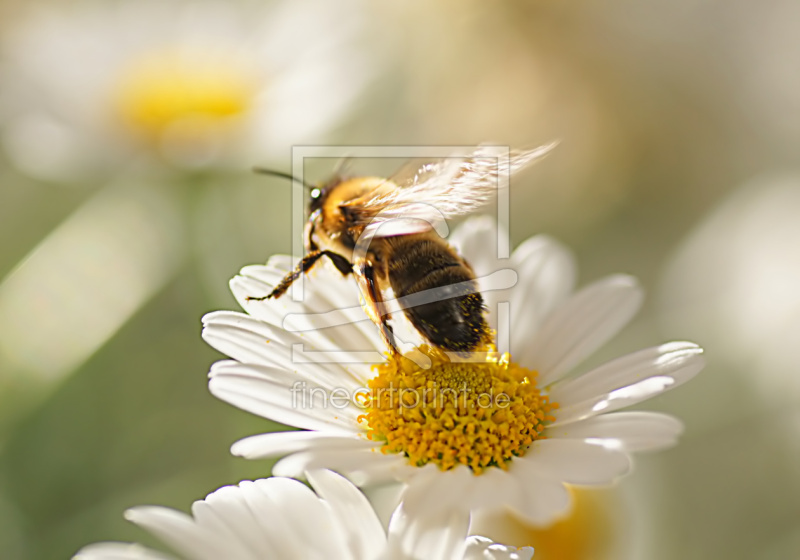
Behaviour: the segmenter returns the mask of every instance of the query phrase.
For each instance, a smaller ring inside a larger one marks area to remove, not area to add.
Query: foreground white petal
[[[140,506],[126,511],[126,519],[146,529],[158,537],[184,557],[201,560],[209,560],[227,556],[231,558],[243,559],[249,557],[245,544],[235,539],[230,531],[223,530],[221,535],[214,535],[206,531],[188,515],[171,509],[154,506]]]
[[[383,528],[377,515],[365,496],[344,478],[326,470],[308,471],[308,481],[315,489],[320,498],[326,501],[332,507],[334,518],[342,524],[341,533],[347,535],[347,545],[354,558],[369,558],[382,548],[385,540],[383,536]],[[360,529],[348,534],[345,530],[347,524]]]
[[[98,543],[84,547],[80,552],[73,557],[74,560],[174,560],[174,557],[151,550],[137,544],[107,542],[105,543]]]
[[[465,536],[469,527],[469,516],[462,512],[440,512],[409,517],[401,504],[393,514],[389,524],[388,537],[388,551],[387,560],[400,560],[422,558],[429,558],[433,560],[461,560],[466,550]]]
[[[266,559],[305,560],[462,560],[473,557],[476,550],[489,550],[502,556],[483,556],[489,558],[514,558],[515,549],[486,540],[467,539],[469,516],[464,512],[453,512],[449,515],[425,518],[423,523],[407,517],[400,506],[392,517],[388,539],[375,512],[364,495],[348,480],[330,470],[307,471],[306,476],[316,492],[296,480],[278,477],[242,482],[237,486],[224,486],[192,506],[192,516],[159,506],[141,506],[127,510],[126,517],[158,537],[187,560],[262,560]],[[120,543],[97,543],[84,548],[73,557],[78,560],[171,560],[171,557],[140,546]],[[529,549],[520,549],[524,559]],[[464,557],[468,547],[473,555]]]
[[[473,536],[468,539],[467,544],[467,550],[463,560],[530,560],[533,556],[535,550],[531,547],[524,547],[518,549],[495,543],[488,538],[477,536]]]

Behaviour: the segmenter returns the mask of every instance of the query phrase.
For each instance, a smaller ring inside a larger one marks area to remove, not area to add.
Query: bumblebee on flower
[[[639,351],[579,375],[566,374],[620,330],[636,312],[643,297],[635,278],[614,274],[573,294],[575,268],[571,253],[545,235],[523,242],[505,263],[491,257],[497,245],[498,226],[488,218],[470,218],[451,237],[444,262],[430,253],[405,262],[420,280],[398,282],[385,252],[372,246],[398,245],[395,237],[426,243],[445,229],[444,220],[471,211],[496,192],[498,181],[547,153],[552,146],[511,153],[504,166],[483,145],[467,157],[416,166],[387,181],[375,178],[334,181],[325,189],[313,189],[305,257],[294,267],[286,256],[273,257],[266,266],[249,266],[230,282],[233,293],[247,313],[219,311],[204,317],[204,340],[232,358],[211,366],[209,388],[214,395],[238,407],[305,431],[261,434],[234,443],[232,453],[250,458],[285,456],[274,466],[274,474],[295,477],[310,469],[329,468],[362,485],[393,481],[406,483],[401,499],[409,516],[511,509],[532,523],[548,523],[569,511],[570,500],[565,484],[607,485],[630,470],[630,452],[671,446],[683,428],[672,416],[649,412],[615,412],[684,383],[703,368],[702,349],[689,342],[675,342]],[[311,390],[360,396],[339,409],[316,406],[297,409],[292,389],[299,380]],[[462,271],[459,288],[451,291],[447,282],[429,283],[432,274],[453,269]],[[302,302],[282,296],[296,279],[310,273]],[[466,403],[432,398],[432,390],[456,392],[465,388]],[[498,269],[511,269],[518,277],[516,284],[503,282]],[[472,296],[480,302],[478,320],[472,307],[458,305]],[[506,395],[507,401],[478,402],[486,394]],[[404,341],[417,334],[418,344],[398,347],[405,324]],[[296,361],[298,347],[314,359]],[[390,288],[398,300],[385,300],[384,289]],[[504,301],[504,311],[505,325],[497,321]]]

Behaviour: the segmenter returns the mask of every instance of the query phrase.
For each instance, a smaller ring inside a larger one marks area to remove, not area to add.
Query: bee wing
[[[444,220],[472,212],[490,200],[499,187],[501,178],[506,178],[549,152],[556,145],[553,143],[529,150],[512,150],[507,159],[498,155],[497,148],[492,146],[479,146],[470,156],[445,158],[406,166],[388,181],[368,194],[344,204],[343,209],[353,225],[362,225],[374,232],[374,236],[379,237],[417,233],[424,231],[445,229]]]

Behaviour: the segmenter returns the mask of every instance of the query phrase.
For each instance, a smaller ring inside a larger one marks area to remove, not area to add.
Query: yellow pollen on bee
[[[116,106],[123,121],[132,128],[147,135],[158,135],[170,126],[183,121],[196,121],[194,125],[201,129],[244,113],[248,110],[256,94],[255,82],[249,72],[232,57],[228,57],[173,51],[156,51],[134,59],[120,74],[115,91]]]
[[[522,456],[553,418],[551,411],[558,407],[535,386],[536,373],[511,362],[508,355],[498,355],[492,347],[480,361],[452,361],[442,350],[424,345],[417,349],[431,360],[431,368],[423,369],[407,357],[396,355],[376,367],[378,375],[369,382],[369,392],[364,401],[366,413],[360,418],[368,423],[368,437],[375,441],[383,441],[382,453],[404,453],[412,465],[419,466],[432,462],[444,471],[461,464],[468,466],[476,475],[491,467],[507,468],[507,464],[514,456]]]

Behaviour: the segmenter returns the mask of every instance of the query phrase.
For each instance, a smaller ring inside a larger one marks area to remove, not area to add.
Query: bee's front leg
[[[347,259],[336,253],[325,250],[314,250],[305,255],[298,264],[295,269],[285,276],[277,286],[267,295],[258,297],[250,296],[245,297],[247,301],[262,301],[267,299],[278,298],[286,292],[296,279],[311,269],[322,256],[328,256],[339,271],[344,275],[349,274],[352,270],[352,266]]]

